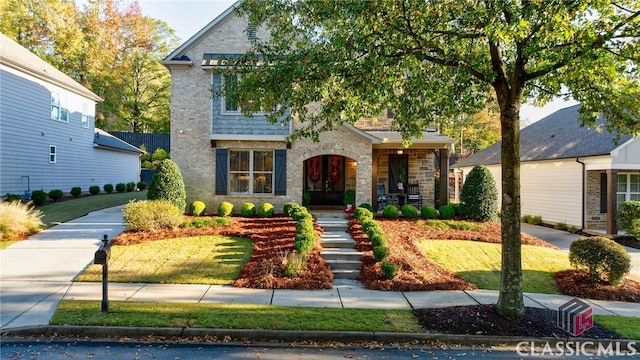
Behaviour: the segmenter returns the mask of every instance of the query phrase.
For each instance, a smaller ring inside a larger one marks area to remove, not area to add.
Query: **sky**
[[[167,23],[169,27],[175,30],[181,44],[186,41],[233,4],[237,0],[138,0],[142,11],[143,15],[163,21]],[[530,124],[552,113],[557,110],[574,105],[576,101],[568,102],[557,100],[548,104],[543,108],[522,104],[520,117],[523,124]],[[75,2],[78,4],[87,3],[81,0]]]

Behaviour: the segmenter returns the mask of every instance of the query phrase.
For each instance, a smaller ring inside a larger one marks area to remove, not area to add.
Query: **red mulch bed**
[[[254,243],[254,252],[233,285],[239,287],[269,289],[295,289],[306,290],[331,288],[333,274],[320,256],[321,248],[315,247],[308,259],[308,269],[302,277],[288,278],[284,272],[284,259],[294,248],[295,223],[291,218],[281,216],[272,218],[253,218],[231,217],[229,226],[216,227],[163,230],[152,232],[140,232],[126,231],[114,238],[114,244],[125,245],[168,238],[207,235],[221,235],[249,237]],[[386,279],[378,263],[374,259],[369,239],[361,230],[359,223],[352,219],[348,230],[356,241],[356,248],[364,253],[360,279],[365,288],[390,291],[467,290],[477,289],[474,285],[441,267],[423,255],[416,245],[417,241],[424,239],[451,239],[501,243],[501,229],[499,223],[482,223],[483,231],[461,230],[437,230],[418,225],[416,220],[376,218],[386,235],[390,250],[390,261],[400,265],[398,275],[392,280]],[[559,292],[569,295],[595,299],[640,302],[640,283],[626,279],[622,286],[614,287],[605,285],[596,287],[586,283],[584,275],[577,271],[563,271],[555,276]],[[522,244],[556,248],[543,240],[522,233]],[[322,229],[317,228],[318,237]]]

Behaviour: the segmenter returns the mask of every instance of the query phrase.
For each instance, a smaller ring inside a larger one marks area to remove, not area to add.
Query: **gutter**
[[[586,175],[586,165],[584,162],[580,161],[579,157],[576,157],[576,162],[582,165],[582,200],[581,221],[581,226],[583,231],[586,227],[585,215],[586,207],[586,186],[585,181]]]

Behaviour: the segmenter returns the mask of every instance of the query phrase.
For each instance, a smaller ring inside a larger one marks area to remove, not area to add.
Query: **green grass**
[[[112,246],[111,251],[111,258],[109,264],[109,273],[110,281],[115,282],[194,284],[229,284],[236,279],[242,267],[252,254],[252,241],[246,238],[226,236],[200,236],[196,237],[179,238],[151,241],[139,244],[127,246]],[[102,271],[101,265],[90,265],[75,281],[101,281]]]
[[[629,339],[633,339],[640,340],[640,318],[635,318],[616,316],[594,315],[593,316],[594,321],[602,326],[614,331],[623,337]]]
[[[449,220],[430,219],[428,220],[421,220],[417,222],[419,225],[427,227],[434,228],[441,230],[465,230],[480,231],[484,229],[483,227],[467,221]]]
[[[146,199],[147,191],[139,191],[135,192],[130,192],[95,195],[64,201],[49,204],[38,208],[43,214],[42,220],[47,227],[72,220],[86,215],[91,212],[120,205],[126,204],[131,200],[142,200]]]
[[[427,256],[441,266],[455,273],[462,278],[477,285],[481,289],[499,290],[501,262],[501,245],[481,242],[453,240],[428,240],[420,242],[419,246]],[[524,292],[530,292],[552,294],[557,294],[553,273],[571,268],[567,254],[561,251],[536,246],[522,245],[522,253]]]
[[[161,327],[183,327],[245,329],[302,330],[352,331],[423,332],[410,310],[347,309],[339,308],[312,308],[263,305],[217,304],[164,303],[150,302],[126,302],[110,301],[108,313],[101,313],[100,301],[73,301],[67,300],[60,303],[51,323],[56,325],[119,326],[138,327],[142,326]]]
[[[12,241],[0,241],[0,250],[4,249],[9,246],[10,246],[15,243],[19,241],[15,241],[11,240]]]

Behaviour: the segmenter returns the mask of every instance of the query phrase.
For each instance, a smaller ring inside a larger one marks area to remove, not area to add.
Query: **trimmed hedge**
[[[635,237],[640,240],[640,201],[624,201],[619,207],[616,213],[616,218],[619,226],[627,232]]]
[[[46,203],[48,196],[46,192],[42,190],[33,190],[31,194],[31,198],[35,205],[40,206]]]
[[[184,181],[178,165],[168,159],[166,159],[159,162],[154,172],[147,194],[147,199],[152,200],[166,200],[170,201],[184,212],[186,205],[186,193],[184,185]]]
[[[391,219],[396,219],[400,216],[399,211],[394,205],[388,205],[383,208],[383,214],[382,212],[383,217]]]
[[[359,207],[354,210],[354,216],[357,220],[361,222],[365,219],[373,219],[373,211],[370,210],[364,207]]]
[[[433,206],[427,205],[422,207],[421,212],[421,216],[426,219],[434,219],[438,216],[438,212]]]
[[[594,284],[600,284],[605,277],[611,285],[619,285],[623,281],[624,277],[630,270],[630,258],[625,249],[619,244],[605,237],[584,237],[573,242],[570,246],[570,250],[569,259],[571,264],[577,268],[586,268]]]
[[[223,202],[221,203],[220,203],[217,210],[217,214],[224,217],[232,215],[234,207],[232,203],[227,202]]]
[[[72,187],[70,193],[74,198],[78,198],[81,194],[82,192],[81,187]]]
[[[189,214],[195,216],[200,216],[205,214],[206,210],[206,205],[204,202],[200,201],[195,201],[190,204],[189,210]]]
[[[275,211],[275,207],[270,203],[262,203],[257,209],[257,213],[259,217],[265,218],[269,218],[274,216]]]
[[[240,214],[245,217],[250,217],[255,216],[256,212],[256,209],[254,204],[249,202],[242,204],[240,210]]]
[[[461,214],[463,218],[475,221],[485,222],[497,220],[498,211],[498,193],[495,181],[492,174],[486,166],[482,165],[478,165],[473,168],[465,180],[461,193]]]
[[[100,187],[96,185],[94,185],[89,187],[89,193],[92,195],[96,195],[100,193]]]
[[[417,218],[418,216],[418,211],[416,207],[410,204],[406,204],[401,207],[401,211],[404,216],[408,218]]]
[[[49,191],[48,196],[50,198],[55,202],[57,202],[63,195],[63,191],[58,189],[54,189],[54,190]]]
[[[441,218],[446,220],[453,219],[455,216],[455,211],[453,206],[449,205],[445,205],[440,207],[439,211],[440,215]]]
[[[109,183],[104,185],[103,188],[104,191],[109,194],[113,192],[114,188],[114,186],[113,185]]]

